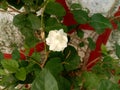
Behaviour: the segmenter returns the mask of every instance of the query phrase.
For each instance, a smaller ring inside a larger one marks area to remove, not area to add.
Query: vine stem
[[[40,63],[36,60],[33,58],[29,56],[26,57],[28,58],[32,61],[39,65],[40,67]]]
[[[91,50],[89,47],[88,47],[85,53],[85,57],[83,58],[83,62],[81,70],[83,71],[87,69],[87,65],[89,58]],[[98,36],[99,35],[95,32],[96,33],[90,33],[93,34],[89,36],[92,36],[93,40],[96,41]]]
[[[43,42],[46,42],[45,37],[45,31],[44,18],[44,12],[46,7],[50,0],[45,0],[43,4],[41,6],[41,26],[40,31],[42,35],[41,34],[42,40]],[[44,43],[45,48],[44,53],[45,51],[45,57],[43,61],[40,66],[42,68],[43,68],[46,62],[50,51],[47,51],[46,44],[47,43]]]

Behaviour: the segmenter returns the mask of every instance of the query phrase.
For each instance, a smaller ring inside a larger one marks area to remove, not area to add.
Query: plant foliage
[[[67,39],[68,37],[68,44],[66,48],[62,51],[59,52],[50,50],[45,41],[49,33],[49,32],[54,31],[56,32],[56,30],[63,29],[65,33],[69,33],[72,29],[75,29],[78,37],[80,39],[84,38],[84,31],[83,31],[77,28],[81,24],[86,24],[86,23],[90,25],[94,28],[96,34],[101,34],[105,32],[106,28],[112,28],[112,23],[111,25],[110,20],[99,13],[97,13],[91,16],[89,16],[89,12],[83,9],[80,4],[75,4],[71,5],[71,9],[70,13],[72,13],[74,18],[75,19],[77,23],[73,25],[69,26],[64,25],[63,23],[64,17],[66,14],[66,12],[63,6],[59,3],[54,0],[0,0],[0,7],[4,10],[8,10],[6,9],[10,7],[14,8],[13,10],[17,11],[18,14],[14,16],[13,23],[16,27],[18,27],[21,33],[25,36],[25,40],[24,45],[25,51],[19,51],[17,47],[16,46],[14,50],[12,53],[12,58],[10,59],[4,59],[4,57],[3,53],[0,53],[0,85],[4,87],[4,90],[60,90],[120,90],[120,83],[118,83],[120,79],[120,69],[119,60],[114,59],[109,53],[105,45],[101,45],[101,53],[102,55],[97,62],[90,71],[87,68],[87,62],[88,60],[86,55],[89,54],[89,50],[91,51],[95,49],[96,47],[96,43],[92,37],[88,37],[87,40],[88,47],[85,53],[85,57],[82,62],[82,60],[78,53],[78,52],[75,46],[70,45],[71,36],[68,34]],[[120,45],[116,43],[115,47],[116,51],[115,51],[118,58],[120,58]],[[38,47],[41,51],[44,47],[44,50],[40,52],[36,49],[36,44],[39,43],[44,43],[43,48],[42,46]],[[82,41],[81,41],[78,46],[77,48],[82,48],[84,46],[86,42]],[[25,58],[21,58],[21,53],[23,54]],[[20,10],[23,6],[25,10],[21,11]],[[22,85],[22,88],[17,86]],[[35,53],[28,53],[32,51]],[[31,85],[28,88],[27,85]],[[60,39],[60,36],[57,37]],[[65,41],[61,41],[61,43],[63,42]]]

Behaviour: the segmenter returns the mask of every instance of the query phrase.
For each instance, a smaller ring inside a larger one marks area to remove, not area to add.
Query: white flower
[[[50,50],[55,51],[63,51],[66,46],[67,48],[68,37],[67,39],[67,35],[64,31],[63,33],[63,29],[59,29],[61,30],[54,30],[50,31],[47,38],[46,39],[46,43],[49,47]]]

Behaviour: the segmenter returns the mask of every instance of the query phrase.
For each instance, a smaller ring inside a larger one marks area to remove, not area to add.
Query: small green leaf
[[[15,60],[5,60],[5,59],[1,61],[1,63],[4,69],[7,69],[9,72],[14,73],[18,70],[19,66],[18,62]]]
[[[77,10],[82,8],[80,4],[75,3],[71,5],[70,8],[75,10],[76,8]]]
[[[61,61],[61,59],[56,57],[57,58],[52,58],[46,63],[45,68],[46,68],[55,76],[57,76],[62,72],[63,68]]]
[[[87,23],[89,19],[88,14],[86,11],[80,10],[73,10],[72,12],[75,19],[79,24],[83,24]]]
[[[103,44],[101,46],[101,50],[102,54],[107,55],[108,53],[106,46]]]
[[[116,43],[115,45],[116,49],[116,51],[115,51],[118,58],[120,58],[120,45]]]
[[[62,5],[56,2],[49,2],[46,7],[45,11],[47,14],[59,16],[64,16],[65,15],[65,11]]]
[[[80,48],[81,47],[84,47],[85,43],[83,42],[79,43]]]
[[[32,85],[31,90],[58,90],[58,87],[57,82],[53,76],[50,72],[49,70],[45,69],[43,69],[33,82]]]
[[[83,38],[84,36],[84,32],[81,30],[77,30],[77,33],[78,37]]]
[[[25,68],[21,67],[23,68],[18,69],[18,70],[15,75],[15,77],[19,80],[24,81],[26,78],[26,72]]]
[[[12,52],[12,59],[17,60],[21,59],[20,58],[20,53],[17,48]]]
[[[110,63],[112,62],[113,58],[109,56],[105,56],[103,59],[103,62]]]
[[[112,26],[109,20],[100,14],[98,13],[96,14],[95,14],[91,17],[90,24],[93,28],[94,27],[97,33],[100,34],[104,32],[106,28],[112,28]]]
[[[94,50],[96,46],[96,45],[92,38],[87,38],[87,39],[89,43],[89,45],[88,45],[91,50]]]

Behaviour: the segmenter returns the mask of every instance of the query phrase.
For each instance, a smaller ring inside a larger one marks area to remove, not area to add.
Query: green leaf
[[[39,40],[35,37],[34,32],[35,31],[28,29],[30,28],[24,28],[20,31],[22,31],[22,33],[25,37],[25,44],[30,48],[36,45],[37,42],[38,44]]]
[[[48,18],[46,22],[46,26],[52,26],[59,23],[57,21],[55,18]]]
[[[71,85],[70,81],[65,78],[61,76],[59,76],[55,79],[57,79],[57,83],[58,83],[59,90],[70,90],[71,86]]]
[[[117,27],[118,29],[116,30],[120,31],[120,21],[118,20],[114,20],[114,21],[117,25]]]
[[[20,53],[16,47],[15,49],[12,53],[12,59],[17,60],[21,59],[20,58]]]
[[[26,28],[31,27],[31,23],[27,20],[27,15],[25,14],[18,14],[14,17],[13,22],[13,24],[18,27],[21,28],[28,27]]]
[[[83,24],[87,23],[89,19],[88,14],[86,11],[80,10],[73,10],[72,12],[75,19],[79,24]]]
[[[70,8],[75,10],[75,9],[79,10],[77,9],[82,9],[82,6],[80,4],[74,3],[70,6]]]
[[[32,85],[31,90],[58,90],[58,87],[57,82],[53,76],[50,72],[49,70],[45,69],[43,69],[33,82]]]
[[[18,70],[19,66],[18,62],[15,60],[5,60],[5,59],[1,61],[1,63],[3,67],[3,68],[8,70],[8,72],[13,73],[14,73]]]
[[[65,15],[65,11],[62,5],[56,2],[49,2],[46,7],[45,12],[46,13],[52,15],[60,16],[64,16]]]
[[[4,69],[0,69],[0,75],[7,75],[7,74]]]
[[[95,14],[91,17],[90,24],[93,28],[94,26],[94,28],[98,34],[100,34],[104,32],[106,28],[112,28],[112,26],[109,20],[100,14],[98,13],[96,14]]]
[[[46,25],[45,30],[48,34],[49,32],[49,31],[53,30],[57,30],[62,29],[65,31],[63,32],[67,32],[67,27],[65,25],[59,24],[53,24],[55,25],[47,26]]]
[[[21,67],[20,70],[19,68],[15,75],[15,77],[19,80],[24,81],[26,78],[26,72],[25,68]]]
[[[61,61],[61,59],[57,57],[56,58],[54,57],[55,58],[50,58],[50,60],[46,63],[45,68],[46,68],[55,76],[57,76],[62,72],[63,68]]]
[[[106,56],[103,58],[103,62],[110,63],[114,60],[113,59],[111,56]]]
[[[40,57],[41,59],[40,53],[36,52],[34,52],[31,57],[37,61],[40,62]]]
[[[118,58],[120,58],[120,45],[116,43],[115,45],[116,51],[115,51]]]
[[[101,80],[97,89],[98,90],[120,90],[119,86],[117,86],[119,85],[112,82],[113,81],[102,79],[104,80]]]
[[[89,45],[88,45],[91,50],[94,50],[96,46],[96,45],[92,38],[87,38],[87,39],[89,43]]]
[[[2,76],[1,80],[2,79],[0,82],[0,85],[8,88],[6,89],[8,90],[14,90],[13,87],[15,88],[16,86],[16,81],[15,77],[11,74],[6,74],[8,75]],[[2,90],[3,90],[3,89],[2,88]]]
[[[80,48],[81,47],[84,47],[85,43],[83,42],[79,43]]]
[[[40,17],[39,19],[36,15],[32,14],[28,14],[28,19],[27,17],[28,20],[31,24],[32,29],[37,29],[37,31],[40,27],[40,23],[41,25]]]
[[[70,46],[66,47],[68,48],[65,48],[64,52],[63,52],[65,56],[65,60],[64,61],[65,65],[64,65],[66,70],[68,71],[77,69],[79,64],[80,64],[80,57],[79,57],[77,52],[74,47]]]
[[[86,89],[87,90],[93,90],[97,88],[99,84],[99,78],[96,76],[97,75],[91,72],[85,72],[82,74],[82,78],[85,82],[84,81],[84,86]]]
[[[77,33],[78,37],[83,38],[84,36],[84,32],[81,30],[77,30]]]

